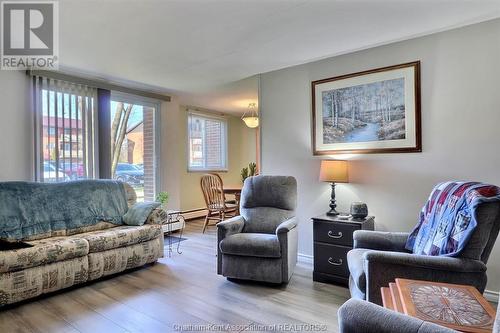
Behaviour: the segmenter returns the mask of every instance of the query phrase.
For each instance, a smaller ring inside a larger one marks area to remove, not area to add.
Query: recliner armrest
[[[227,237],[233,234],[241,233],[243,229],[245,221],[243,217],[239,215],[218,223],[217,225],[218,235],[218,240],[219,242],[226,237]]]
[[[363,269],[366,275],[366,296],[368,301],[378,304],[382,304],[380,288],[386,286],[397,278],[460,284],[466,284],[473,285],[482,293],[486,284],[486,265],[478,260],[439,256],[428,256],[397,252],[370,250],[363,254]]]
[[[393,251],[404,252],[409,252],[405,247],[406,243],[409,233],[397,232],[386,232],[376,231],[360,230],[356,230],[353,235],[354,248],[361,248],[377,250]]]
[[[478,272],[485,272],[487,268],[485,264],[478,260],[439,256],[431,256],[419,255],[408,253],[377,251],[367,251],[363,256],[363,259],[371,264],[386,264],[424,268],[434,270],[438,270],[473,273]]]
[[[288,232],[297,226],[297,219],[295,216],[284,221],[280,224],[278,226],[276,230],[276,234],[278,235],[282,233],[286,233]]]

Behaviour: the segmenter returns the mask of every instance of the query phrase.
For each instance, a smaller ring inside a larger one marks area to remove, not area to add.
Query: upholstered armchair
[[[482,294],[487,283],[486,266],[489,256],[499,232],[500,224],[500,204],[496,202],[482,204],[477,208],[476,217],[478,224],[466,246],[460,254],[456,257],[416,255],[405,249],[408,233],[400,233],[369,231],[356,231],[353,236],[354,240],[354,248],[346,254],[350,273],[349,288],[353,298],[365,300],[378,304],[382,303],[380,288],[386,286],[397,278],[404,278],[470,285],[475,286]]]
[[[368,302],[355,299],[351,299],[345,303],[340,307],[338,312],[339,324],[339,332],[342,333],[458,333],[457,331],[412,317],[396,312]],[[493,333],[499,333],[500,329],[500,311],[498,311],[494,326]]]
[[[218,264],[217,273],[229,278],[259,281],[273,283],[287,283],[291,277],[297,260],[297,221],[295,217],[297,186],[295,178],[284,176],[262,176],[247,177],[243,186],[240,204],[240,215],[217,224]]]

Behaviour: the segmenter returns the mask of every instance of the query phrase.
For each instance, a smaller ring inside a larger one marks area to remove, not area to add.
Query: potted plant
[[[166,204],[167,204],[169,199],[169,195],[168,192],[164,191],[157,193],[156,201],[160,203],[162,208],[166,210]]]
[[[245,180],[245,179],[251,176],[253,176],[257,175],[257,168],[256,163],[252,162],[250,163],[249,163],[248,167],[243,168],[240,173],[243,184]]]

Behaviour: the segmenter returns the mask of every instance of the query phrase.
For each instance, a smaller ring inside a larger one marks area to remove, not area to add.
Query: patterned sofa
[[[21,239],[33,247],[10,250],[0,250],[0,306],[17,302],[86,282],[154,262],[163,255],[163,234],[159,221],[163,212],[155,208],[149,215],[145,224],[140,226],[117,225],[109,222],[97,221],[92,225],[81,228],[54,231]],[[136,203],[136,193],[129,185],[122,183],[127,204],[129,208]]]

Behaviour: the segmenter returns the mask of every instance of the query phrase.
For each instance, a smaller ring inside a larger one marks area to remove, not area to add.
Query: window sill
[[[216,172],[221,173],[226,173],[230,171],[227,169],[188,169],[187,172],[190,173],[212,173]]]

